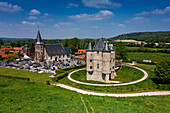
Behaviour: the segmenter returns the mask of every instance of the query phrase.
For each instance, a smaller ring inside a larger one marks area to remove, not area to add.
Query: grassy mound
[[[144,76],[143,72],[142,72],[139,70],[131,67],[125,66],[123,66],[122,69],[117,72],[117,75],[119,75],[112,80],[115,81],[121,81],[119,82],[124,83],[134,81],[139,79],[143,77]],[[76,72],[71,75],[72,78],[79,81],[90,83],[103,84],[108,84],[106,83],[95,81],[88,81],[86,77],[86,70],[82,70],[77,72]]]

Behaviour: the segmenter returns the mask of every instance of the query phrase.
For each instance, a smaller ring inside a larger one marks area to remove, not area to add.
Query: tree
[[[116,59],[125,59],[123,60],[127,59],[127,54],[125,46],[121,41],[119,44],[118,42],[118,45],[116,47]]]
[[[13,47],[15,47],[16,43],[15,45],[15,42],[11,42],[10,45]]]
[[[12,61],[18,58],[18,55],[16,54],[8,54],[6,58],[8,61]]]
[[[21,45],[20,41],[17,41],[16,45],[14,46],[18,47],[21,47]]]
[[[30,48],[30,53],[34,53],[35,51],[35,46],[34,48],[35,44],[32,42],[31,41]]]
[[[156,75],[156,76],[160,82],[165,83],[170,83],[170,59],[164,59],[160,61],[156,66],[155,70],[154,71]]]

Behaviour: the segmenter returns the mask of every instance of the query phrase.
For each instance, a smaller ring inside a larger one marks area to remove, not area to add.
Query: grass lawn
[[[121,81],[119,82],[124,83],[134,81],[139,79],[143,77],[144,75],[142,71],[141,73],[141,71],[131,67],[125,66],[123,66],[122,69],[117,72],[117,75],[119,75],[112,80],[115,81]],[[79,81],[90,83],[100,83],[104,84],[103,82],[93,81],[88,81],[86,77],[86,70],[82,70],[77,72],[76,72],[71,75],[72,78]]]
[[[143,69],[147,72],[148,72],[149,76],[147,79],[139,83],[134,84],[130,85],[122,86],[91,86],[79,84],[73,82],[67,79],[69,78],[65,77],[63,79],[59,80],[59,83],[65,84],[71,86],[82,89],[95,92],[99,92],[116,93],[128,93],[135,92],[152,91],[158,91],[157,87],[158,87],[156,83],[151,80],[156,77],[155,76],[155,75],[153,71],[155,67],[155,65],[139,64],[136,66],[139,67]]]
[[[53,74],[51,73],[40,73],[42,74],[39,73],[22,70],[18,70],[16,69],[6,68],[0,67],[0,75],[6,75],[10,76],[21,77],[30,78],[31,81],[34,81],[32,80],[37,81],[44,81],[42,82],[49,80],[47,81],[51,81],[51,78],[49,76]]]
[[[122,98],[110,97],[104,97],[85,95],[79,94],[76,92],[70,91],[59,87],[46,85],[45,84],[28,82],[27,81],[10,79],[4,78],[0,78],[0,112],[8,113],[9,112],[15,112],[13,113],[19,112],[28,113],[47,112],[54,113],[52,112],[62,113],[60,112],[69,113],[83,113],[87,112],[92,113],[90,112],[105,113],[132,113],[137,112],[142,113],[144,112],[149,113],[153,112],[154,113],[166,113],[170,110],[169,106],[170,100],[170,96],[163,96],[141,97],[126,97]]]
[[[151,60],[153,62],[158,62],[163,59],[166,58],[170,58],[170,54],[168,53],[150,53],[146,52],[148,53],[140,52],[128,52],[128,58],[127,59],[135,60],[139,60],[137,61],[142,60],[140,61],[145,60]]]
[[[9,45],[1,45],[1,48],[11,48],[13,46]]]

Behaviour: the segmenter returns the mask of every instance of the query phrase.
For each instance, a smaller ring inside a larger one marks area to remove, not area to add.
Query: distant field
[[[10,45],[1,45],[1,48],[9,48],[13,46]]]
[[[128,59],[135,60],[139,60],[137,61],[142,60],[151,60],[153,62],[158,62],[163,59],[166,58],[170,58],[170,54],[168,53],[150,53],[146,52],[148,53],[140,52],[128,52]]]
[[[144,47],[145,49],[152,50],[163,50],[163,48],[154,48]],[[141,48],[139,47],[126,47],[126,49],[131,50],[136,50]]]
[[[125,112],[132,113],[137,112],[141,113],[145,112],[154,113],[160,113],[158,112],[166,113],[170,110],[169,106],[170,100],[170,96],[166,96],[138,97],[123,98],[107,97],[92,96],[88,95],[84,95],[58,87],[54,86],[51,86],[39,83],[33,83],[20,80],[16,80],[10,79],[0,78],[0,112],[8,113],[11,112],[21,112],[25,113],[40,112],[46,112],[55,113],[53,112],[62,113],[60,112],[67,113],[87,113],[85,112],[94,113],[127,113]]]

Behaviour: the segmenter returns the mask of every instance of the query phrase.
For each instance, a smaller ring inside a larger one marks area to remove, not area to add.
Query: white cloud
[[[102,10],[97,13],[93,14],[85,14],[87,13],[72,16],[68,16],[69,18],[76,19],[80,19],[84,20],[82,19],[87,20],[101,20],[114,16],[114,15],[111,11],[107,10]]]
[[[57,24],[54,24],[54,27],[61,27]]]
[[[30,15],[40,15],[41,14],[40,11],[36,10],[37,9],[32,9],[29,14]]]
[[[112,26],[116,24],[114,23],[110,23],[111,24],[108,24]]]
[[[161,20],[162,22],[169,23],[170,22],[170,18],[165,18]]]
[[[43,14],[46,16],[49,16],[49,14],[47,13]]]
[[[99,26],[92,26],[92,28],[97,29],[99,29]]]
[[[120,27],[124,28],[126,26],[123,24],[119,24],[118,27]]]
[[[34,16],[29,16],[28,19],[38,19],[38,17]]]
[[[112,2],[109,0],[82,0],[82,2],[86,7],[90,7],[101,8],[115,8],[123,6],[119,3],[113,2]]]
[[[9,4],[8,2],[0,2],[0,11],[11,12],[16,12],[23,11],[23,10],[20,6],[16,5]]]
[[[71,22],[59,22],[61,23],[57,23],[60,25],[75,25]]]
[[[56,24],[54,24],[54,27],[66,26],[73,25],[75,24],[71,22],[60,22]]]
[[[170,6],[169,6],[165,7],[165,8],[161,10],[162,9],[156,9],[152,11],[148,12],[144,11],[140,13],[136,14],[137,15],[142,15],[155,14],[162,14],[169,13],[170,11]]]
[[[135,18],[130,18],[132,19],[125,21],[128,22],[133,22],[140,23],[149,22],[150,20],[144,17],[133,17]]]
[[[67,7],[68,8],[75,7],[79,7],[78,4],[70,3],[69,3]]]
[[[34,22],[22,21],[22,24],[25,25],[32,25],[30,26],[39,25],[44,25],[42,23],[38,22]]]

